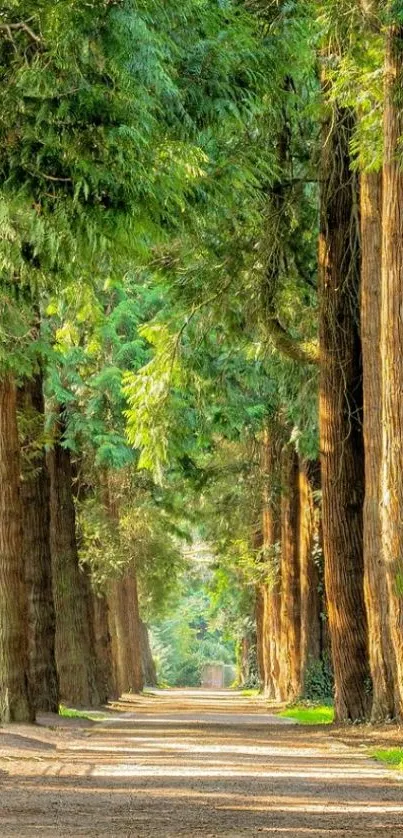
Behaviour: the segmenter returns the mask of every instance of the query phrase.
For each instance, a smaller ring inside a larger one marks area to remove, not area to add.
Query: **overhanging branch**
[[[0,31],[6,32],[9,37],[9,39],[13,41],[12,32],[15,31],[24,31],[35,43],[40,44],[42,43],[42,38],[36,34],[28,24],[27,22],[19,22],[15,23],[6,23],[0,24]]]
[[[269,336],[276,349],[282,354],[291,359],[300,363],[309,364],[319,364],[319,347],[317,343],[313,341],[303,341],[292,337],[281,324],[277,318],[272,316],[266,319],[266,324]]]

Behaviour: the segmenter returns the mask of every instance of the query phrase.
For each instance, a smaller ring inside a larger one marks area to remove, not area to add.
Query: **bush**
[[[305,700],[317,702],[324,701],[329,701],[333,700],[334,688],[334,679],[331,664],[329,659],[326,655],[323,659],[310,661],[307,667],[305,677],[304,689],[302,697]]]

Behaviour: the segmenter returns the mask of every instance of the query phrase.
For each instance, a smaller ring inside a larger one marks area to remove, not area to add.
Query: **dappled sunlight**
[[[131,750],[137,753],[144,751],[148,753],[156,750],[177,752],[175,751],[189,752],[193,754],[236,754],[248,756],[254,756],[289,757],[289,748],[251,745],[249,746],[217,744],[202,745],[192,742],[174,741],[176,740],[162,741],[132,737],[126,738],[119,747],[114,747],[114,751],[124,751]],[[92,742],[88,744],[73,744],[68,747],[69,750],[102,751],[111,749],[107,744]],[[318,760],[318,749],[308,748],[303,749],[293,748],[293,760],[315,756]],[[359,755],[347,753],[343,755],[343,759],[366,760],[365,754]],[[341,758],[336,756],[331,757],[326,753],[326,761]]]
[[[356,779],[360,781],[370,777],[379,778],[380,774],[386,777],[391,777],[391,771],[380,772],[376,767],[372,769],[359,767],[352,769],[341,767],[337,769],[326,769],[321,766],[299,770],[286,766],[282,768],[276,766],[271,770],[263,769],[257,765],[254,770],[246,771],[244,767],[209,767],[185,765],[186,766],[139,765],[128,763],[126,764],[112,764],[99,766],[93,771],[94,776],[139,776],[150,777],[154,776],[207,778],[211,777],[222,778],[234,777],[239,778],[248,778],[257,775],[259,779],[277,779],[281,777],[287,778],[306,779],[322,781],[326,779]],[[222,766],[226,766],[223,761]]]
[[[281,804],[271,803],[268,805],[259,806],[254,802],[247,805],[225,805],[215,807],[218,809],[238,811],[243,811],[282,812],[321,813],[327,814],[332,813],[340,814],[344,813],[361,814],[394,814],[403,812],[403,805],[376,805],[364,803],[361,805],[345,803],[336,804],[328,803],[293,803],[282,800]]]
[[[2,780],[7,807],[0,814],[0,835],[21,837],[18,818],[34,818],[38,831],[46,838],[61,834],[70,838],[93,834],[94,818],[97,824],[97,837],[120,838],[125,835],[143,838],[174,838],[178,835],[223,838],[260,834],[298,838],[345,835],[356,838],[365,831],[369,838],[382,829],[384,838],[396,838],[403,820],[403,788],[394,770],[371,761],[362,749],[349,747],[330,737],[327,731],[296,727],[280,727],[276,722],[250,727],[244,719],[261,713],[261,698],[239,701],[240,697],[208,693],[205,706],[199,694],[196,709],[202,723],[197,727],[181,721],[184,706],[192,707],[193,693],[182,692],[173,727],[154,722],[164,717],[168,705],[174,718],[175,699],[171,692],[154,697],[141,696],[136,712],[118,713],[86,729],[70,730],[59,742],[56,737],[53,751],[37,751],[16,749],[0,766],[5,769]],[[209,722],[211,703],[220,708],[221,725]],[[231,707],[235,707],[231,726],[224,726]],[[238,714],[245,703],[249,713]],[[179,831],[185,816],[186,830]]]

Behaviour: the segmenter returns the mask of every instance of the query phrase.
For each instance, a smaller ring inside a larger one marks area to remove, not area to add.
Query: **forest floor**
[[[403,835],[403,775],[369,759],[367,747],[374,735],[368,728],[357,728],[350,731],[296,726],[291,721],[268,714],[264,700],[227,692],[172,691],[137,697],[127,697],[97,722],[47,716],[34,726],[10,726],[0,729],[0,837],[87,838],[173,838],[179,836],[214,838],[267,835],[288,838],[314,838],[344,836],[351,838],[395,838]],[[386,730],[383,738],[390,744],[393,731]]]

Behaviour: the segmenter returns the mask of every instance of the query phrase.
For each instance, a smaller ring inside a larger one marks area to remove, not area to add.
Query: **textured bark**
[[[362,377],[358,309],[360,267],[358,225],[358,192],[356,178],[350,167],[349,146],[354,125],[350,112],[336,107],[324,127],[322,160],[321,227],[319,258],[320,270],[320,439],[323,501],[323,532],[326,588],[335,683],[335,711],[337,721],[363,719],[368,713],[368,674],[367,623],[364,600],[363,571],[363,532],[364,464],[362,425]]]
[[[238,682],[240,687],[245,686],[248,682],[249,677],[250,659],[250,642],[248,636],[244,636],[240,642],[238,662]]]
[[[139,693],[143,688],[143,681],[141,659],[140,632],[140,621],[136,571],[134,561],[121,578],[110,580],[108,593],[109,615],[109,625],[112,644],[113,670],[115,684],[119,693],[130,692]],[[111,474],[104,472],[101,476],[101,484],[104,508],[113,526],[119,532],[119,510]]]
[[[282,455],[281,537],[281,651],[280,688],[282,700],[295,700],[301,693],[301,602],[300,579],[299,530],[299,469],[298,456],[294,448],[290,444],[284,447]]]
[[[128,572],[125,576],[110,583],[110,593],[109,597],[110,609],[111,632],[113,640],[113,648],[116,661],[116,672],[119,694],[130,692],[134,693],[140,692],[143,686],[142,680],[141,663],[140,632],[136,612],[136,583]]]
[[[255,610],[256,644],[257,666],[258,676],[261,688],[265,689],[266,674],[268,670],[268,639],[264,635],[264,603],[265,583],[261,584],[257,584],[255,588]],[[252,545],[255,552],[257,567],[264,572],[266,571],[264,551],[263,550],[263,536],[262,527],[258,526],[252,536]],[[264,446],[262,446],[262,459],[264,455]]]
[[[395,706],[398,717],[403,717],[403,481],[403,420],[402,405],[403,383],[403,335],[402,316],[403,294],[403,171],[401,161],[401,138],[403,134],[403,114],[400,101],[403,76],[403,26],[390,26],[388,33],[385,76],[384,149],[382,279],[381,329],[382,385],[382,444],[383,462],[381,492],[382,498],[381,511],[382,537],[390,606],[390,625],[396,660]]]
[[[128,631],[128,638],[130,646],[130,660],[131,664],[130,679],[130,691],[134,693],[139,693],[143,688],[142,662],[141,653],[141,634],[138,595],[137,578],[135,564],[133,563],[129,569],[124,579],[125,594],[126,600],[126,612]]]
[[[100,626],[96,624],[96,602],[100,601],[94,594],[90,567],[84,564],[81,568],[81,575],[83,595],[85,606],[90,648],[93,656],[96,688],[99,704],[105,704],[109,698],[111,685],[110,680],[111,673],[108,669],[108,662],[107,657],[109,640],[109,651],[110,649],[110,637],[106,621],[106,632],[100,639],[97,635],[97,631]],[[101,616],[99,606],[97,612],[98,619]],[[100,640],[103,644],[102,649],[97,641]],[[105,616],[107,622],[107,612]]]
[[[30,698],[28,682],[28,654],[27,617],[28,607],[24,574],[23,550],[21,522],[22,516],[20,493],[20,458],[16,404],[16,390],[12,377],[0,378],[0,722],[31,722],[34,717],[33,706]]]
[[[323,606],[320,588],[320,577],[319,568],[315,560],[315,551],[318,551],[320,539],[319,526],[319,510],[314,500],[314,491],[320,488],[320,468],[317,462],[301,462],[299,470],[299,530],[300,584],[301,608],[301,676],[302,692],[304,688],[306,671],[310,663],[320,660],[323,653],[322,612]]]
[[[281,697],[280,684],[281,613],[281,571],[278,558],[278,547],[280,539],[280,435],[277,427],[273,426],[265,433],[263,463],[264,475],[262,528],[263,532],[263,544],[264,552],[267,557],[269,580],[263,591],[264,606],[263,625],[264,644],[263,649],[265,676],[264,688],[268,698],[279,701]]]
[[[108,604],[108,622],[111,639],[112,653],[113,681],[116,691],[119,696],[127,690],[127,683],[126,674],[128,666],[127,659],[127,644],[125,638],[125,628],[121,616],[124,610],[123,591],[122,579],[114,579],[109,581],[107,598]]]
[[[70,453],[58,440],[49,454],[48,461],[51,480],[51,545],[54,597],[56,616],[56,655],[61,697],[64,701],[77,706],[97,706],[100,702],[96,681],[96,663],[94,650],[91,643],[91,628],[89,620],[87,593],[87,581],[79,565],[75,524],[75,510],[72,489],[72,471]]]
[[[269,662],[267,652],[269,647],[268,640],[264,633],[264,611],[265,585],[257,585],[255,596],[255,613],[257,644],[257,655],[258,671],[261,687],[264,691],[266,688],[266,680],[269,667]]]
[[[372,718],[375,721],[394,716],[394,657],[389,624],[389,600],[383,551],[381,528],[382,409],[381,397],[382,381],[382,372],[380,342],[381,338],[381,275],[382,253],[382,176],[380,172],[361,175],[361,243],[362,253],[361,276],[361,332],[363,359],[364,425],[365,461],[364,544],[364,587],[368,621],[369,653],[373,689]]]
[[[26,382],[18,390],[18,407],[23,417],[24,447],[27,451],[27,465],[23,469],[21,489],[23,541],[23,550],[28,599],[29,676],[32,699],[36,710],[58,713],[59,703],[59,689],[55,655],[55,614],[53,598],[50,538],[50,483],[44,445],[38,445],[38,437],[43,436],[44,416],[44,404],[42,375],[38,374]]]
[[[93,594],[93,607],[95,650],[97,662],[97,671],[98,689],[101,699],[106,702],[109,699],[115,699],[119,697],[116,685],[114,679],[112,653],[112,641],[109,626],[107,598],[100,594]]]
[[[144,684],[150,687],[153,687],[157,686],[157,676],[155,664],[152,655],[147,625],[142,621],[140,619],[140,632],[141,650],[142,672]]]
[[[120,598],[120,579],[110,579],[106,587],[106,604],[108,631],[110,637],[111,657],[111,681],[112,691],[115,696],[120,697],[122,690],[124,663],[122,656],[124,648],[123,631],[119,622],[119,616],[121,609],[119,602]],[[104,469],[99,473],[100,490],[102,503],[106,514],[112,527],[118,533],[119,517],[117,506],[111,489],[108,471]]]

